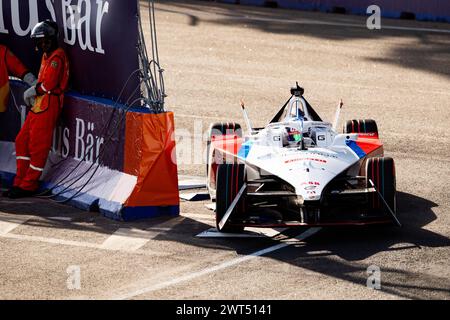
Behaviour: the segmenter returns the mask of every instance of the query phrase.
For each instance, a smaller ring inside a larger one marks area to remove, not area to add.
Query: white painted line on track
[[[179,174],[178,177],[179,180],[202,180],[203,183],[205,180],[206,179],[202,176],[186,175]]]
[[[180,181],[179,184],[179,190],[183,190],[198,189],[202,189],[206,188],[206,183],[205,183],[202,181]]]
[[[249,227],[245,227],[245,231],[248,231],[258,233],[264,235],[262,236],[270,237],[274,237],[278,235],[282,232],[288,229],[289,228],[261,228]]]
[[[47,219],[59,221],[65,221],[69,222],[73,220],[72,219],[71,217],[48,217]]]
[[[180,219],[172,219],[168,221],[149,228],[144,230],[139,229],[123,228],[118,229],[115,233],[108,237],[102,244],[73,240],[68,240],[56,238],[10,233],[16,228],[25,222],[32,218],[32,216],[16,215],[8,214],[0,212],[0,238],[5,238],[23,241],[37,242],[60,245],[116,251],[141,253],[155,255],[165,255],[165,252],[157,252],[146,250],[140,250],[147,242],[162,233],[170,231],[172,227],[180,223]],[[48,217],[48,219],[71,222],[71,217]]]
[[[145,294],[155,291],[164,289],[168,287],[192,280],[211,273],[234,266],[261,256],[284,248],[292,244],[301,242],[302,241],[318,232],[322,228],[311,228],[294,238],[297,241],[283,242],[278,244],[255,252],[248,255],[227,261],[219,265],[205,269],[160,283],[155,285],[130,292],[113,298],[115,300],[124,300],[133,298]]]
[[[193,176],[179,175],[178,178],[178,182],[179,190],[183,190],[196,189],[206,188],[206,180],[204,177],[198,176]]]
[[[178,118],[199,118],[204,119],[215,120],[222,119],[218,116],[216,117],[210,116],[200,116],[189,114],[175,114],[175,117]]]
[[[99,249],[115,250],[122,251],[133,252],[138,250],[141,248],[151,240],[158,236],[159,234],[168,232],[175,226],[181,222],[180,219],[170,219],[170,220],[145,229],[129,228],[120,228],[100,245]]]
[[[7,234],[31,218],[30,216],[16,215],[1,213],[0,214],[0,235],[2,236]]]
[[[0,238],[13,239],[23,241],[37,242],[58,245],[63,245],[75,247],[96,249],[101,250],[115,251],[127,253],[134,253],[155,256],[163,256],[168,255],[167,253],[150,250],[146,250],[136,249],[130,250],[126,248],[123,248],[111,246],[110,248],[101,246],[101,244],[86,242],[72,240],[68,240],[53,238],[26,235],[9,233],[7,234],[0,234]]]
[[[67,240],[52,238],[36,236],[25,235],[19,234],[14,234],[10,233],[8,234],[0,234],[0,237],[4,238],[8,238],[12,239],[29,241],[36,242],[41,242],[45,243],[61,245],[65,245],[79,247],[94,248],[98,249],[99,248],[99,244],[84,242],[77,241]]]
[[[194,220],[198,220],[202,221],[205,220],[209,221],[211,220],[215,220],[215,215],[213,214],[206,214],[188,213],[181,213],[180,215],[184,217],[189,218]]]
[[[179,198],[185,201],[192,201],[192,202],[208,200],[210,199],[210,195],[208,193],[204,192],[197,192],[193,193],[180,193]]]
[[[36,242],[41,242],[53,244],[66,245],[72,246],[93,248],[97,248],[100,246],[97,244],[91,243],[51,238],[10,233],[12,231],[20,225],[24,223],[28,220],[32,218],[31,216],[25,216],[0,213],[0,238],[6,238],[20,240]]]
[[[170,230],[170,228],[153,228],[150,230],[143,230],[131,228],[119,228],[116,232],[103,242],[103,244],[99,247],[102,249],[114,250],[135,251],[139,249],[144,246],[147,242],[162,232],[166,232]]]
[[[264,237],[264,235],[260,233],[249,232],[231,233],[226,233],[220,232],[215,228],[211,228],[207,230],[200,233],[196,235],[196,237],[201,238],[259,238]]]
[[[215,228],[211,228],[196,235],[196,237],[203,238],[254,238],[267,237],[271,238],[276,236],[288,228],[262,228],[246,227],[244,232],[238,233],[226,233],[220,232]]]

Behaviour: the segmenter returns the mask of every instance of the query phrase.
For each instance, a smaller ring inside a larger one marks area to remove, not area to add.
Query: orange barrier
[[[124,172],[138,177],[134,190],[124,205],[128,208],[167,206],[179,206],[179,199],[177,169],[175,153],[174,116],[172,112],[168,112],[159,114],[128,112],[126,117],[124,167]]]

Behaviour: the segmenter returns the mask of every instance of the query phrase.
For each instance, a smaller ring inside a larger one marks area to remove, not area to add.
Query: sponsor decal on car
[[[304,154],[308,154],[312,155],[325,157],[338,159],[338,156],[334,154],[328,153],[317,151],[306,151],[308,152],[304,152]]]
[[[286,163],[290,163],[300,161],[313,161],[323,163],[327,163],[327,160],[323,159],[315,158],[293,158],[295,159],[290,159],[283,161]]]
[[[304,182],[300,185],[305,185],[318,186],[321,184],[318,182],[308,181],[310,182]]]
[[[374,137],[378,137],[378,134],[377,134],[373,132],[369,133],[360,133],[359,132],[358,137],[369,137],[373,138]]]

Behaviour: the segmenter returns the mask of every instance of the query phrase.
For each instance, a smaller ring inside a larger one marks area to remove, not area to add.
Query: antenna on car
[[[341,99],[336,111],[335,117],[332,128],[335,132],[337,129],[338,121],[339,121],[341,110],[344,104],[342,99]]]
[[[304,92],[304,88],[300,87],[297,81],[296,83],[296,87],[292,87],[291,90],[291,94],[297,97],[299,97],[303,96]]]
[[[253,128],[250,121],[249,117],[245,108],[245,104],[242,98],[240,101],[240,103],[243,113],[244,119],[246,123],[248,129],[249,135],[251,135],[253,131]]]

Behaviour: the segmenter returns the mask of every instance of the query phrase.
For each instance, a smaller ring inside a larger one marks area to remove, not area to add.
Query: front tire
[[[368,179],[372,181],[376,189],[381,194],[388,205],[396,215],[396,183],[395,164],[393,159],[389,157],[375,157],[373,158],[369,158],[366,162],[366,182],[367,188],[373,187],[372,186]],[[384,203],[380,196],[375,192],[370,195],[368,206],[369,213],[381,213],[386,215],[390,215],[389,210]]]
[[[223,232],[242,232],[244,228],[243,226],[233,226],[228,223],[221,228],[219,226],[220,221],[224,216],[231,204],[242,187],[244,183],[245,175],[245,165],[241,164],[222,164],[218,166],[216,180],[216,226],[218,231]],[[244,211],[244,199],[245,195],[243,195],[235,207],[228,221],[232,220],[232,219],[243,215]]]

